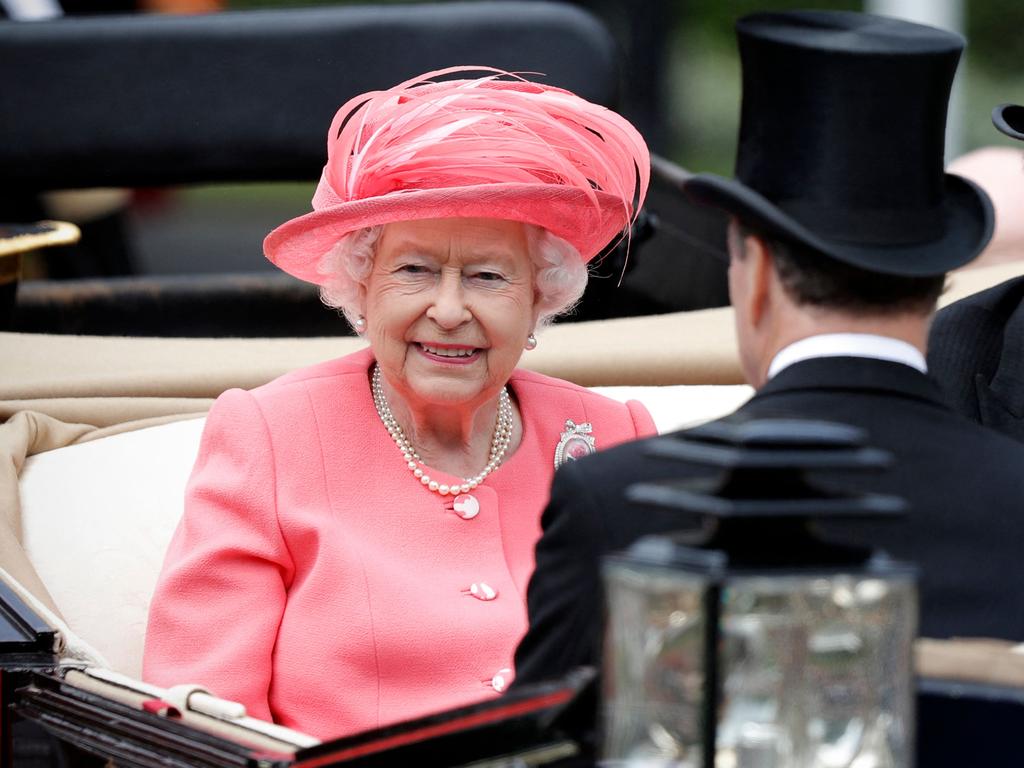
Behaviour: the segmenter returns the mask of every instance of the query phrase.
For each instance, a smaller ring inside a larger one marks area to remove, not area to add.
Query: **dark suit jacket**
[[[952,407],[969,418],[1024,442],[1024,278],[1016,278],[952,304],[937,314],[929,341],[929,367]]]
[[[884,473],[845,478],[871,491],[901,495],[912,505],[906,521],[857,525],[851,538],[885,548],[893,555],[916,562],[922,567],[922,634],[926,636],[980,635],[1024,639],[1024,446],[949,411],[929,377],[901,364],[863,358],[837,357],[802,361],[782,371],[729,419],[787,416],[843,422],[867,429],[870,443],[895,453],[896,465]],[[602,554],[624,548],[642,535],[672,530],[679,522],[670,511],[628,506],[622,495],[631,483],[696,474],[696,470],[644,456],[646,441],[637,441],[567,464],[556,474],[551,500],[542,518],[544,533],[538,544],[536,569],[528,591],[530,628],[516,652],[516,684],[552,678],[582,664],[594,664],[599,661],[603,598],[599,569]]]

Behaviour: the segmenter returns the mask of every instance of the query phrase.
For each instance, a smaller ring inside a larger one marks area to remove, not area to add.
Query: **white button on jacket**
[[[509,668],[502,668],[492,677],[491,686],[495,691],[499,693],[503,692],[512,681],[512,670]]]
[[[498,595],[498,591],[484,582],[475,582],[470,587],[470,594],[480,600],[485,601],[489,601],[494,600]]]
[[[470,520],[474,518],[479,514],[480,508],[480,504],[477,498],[470,494],[463,494],[455,497],[454,502],[454,510],[457,515],[465,520]]]

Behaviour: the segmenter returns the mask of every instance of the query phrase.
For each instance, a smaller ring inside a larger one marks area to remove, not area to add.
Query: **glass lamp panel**
[[[823,576],[732,578],[722,593],[720,663],[722,677],[715,768],[909,768],[912,764],[912,696],[910,670],[917,611],[914,579],[900,576],[833,575]]]
[[[662,568],[613,562],[604,566],[608,611],[604,659],[604,745],[602,766],[627,765],[631,766],[695,768],[701,764],[701,717],[704,679],[705,623],[703,601],[708,582],[696,574]]]

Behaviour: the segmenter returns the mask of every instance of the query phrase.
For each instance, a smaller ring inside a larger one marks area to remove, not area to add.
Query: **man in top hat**
[[[930,336],[928,362],[953,408],[967,417],[1024,442],[1024,277],[1013,279],[954,303],[937,314]],[[996,128],[1008,136],[1024,141],[1024,106],[1007,104],[994,108],[993,119]],[[1024,190],[1024,176],[1020,177]]]
[[[865,429],[870,444],[894,453],[895,465],[882,474],[857,480],[871,491],[902,496],[910,503],[907,521],[859,525],[855,537],[922,566],[922,635],[981,635],[1024,639],[1024,594],[1015,588],[1020,543],[1024,534],[1024,447],[951,412],[926,372],[926,333],[948,270],[970,261],[992,234],[992,211],[985,194],[968,181],[943,173],[944,126],[949,91],[963,42],[958,35],[898,20],[844,12],[794,12],[750,15],[736,24],[744,76],[741,126],[735,180],[700,174],[683,183],[691,199],[729,213],[729,284],[744,371],[757,394],[727,420],[783,416],[844,422]],[[689,470],[649,457],[641,440],[566,465],[556,474],[528,597],[530,628],[516,652],[517,684],[555,677],[576,666],[599,661],[602,605],[600,559],[605,553],[624,548],[640,536],[680,527],[671,511],[629,506],[623,495],[630,484],[686,475]]]

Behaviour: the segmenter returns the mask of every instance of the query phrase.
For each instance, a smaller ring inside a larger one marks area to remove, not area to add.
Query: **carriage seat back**
[[[197,451],[204,419],[193,418],[115,435],[39,454],[28,459],[20,477],[23,542],[30,560],[71,629],[100,652],[112,670],[139,677],[149,603],[165,551],[182,512],[185,486]],[[595,388],[618,400],[637,399],[646,404],[662,433],[730,412],[751,394],[746,386],[682,386]]]

